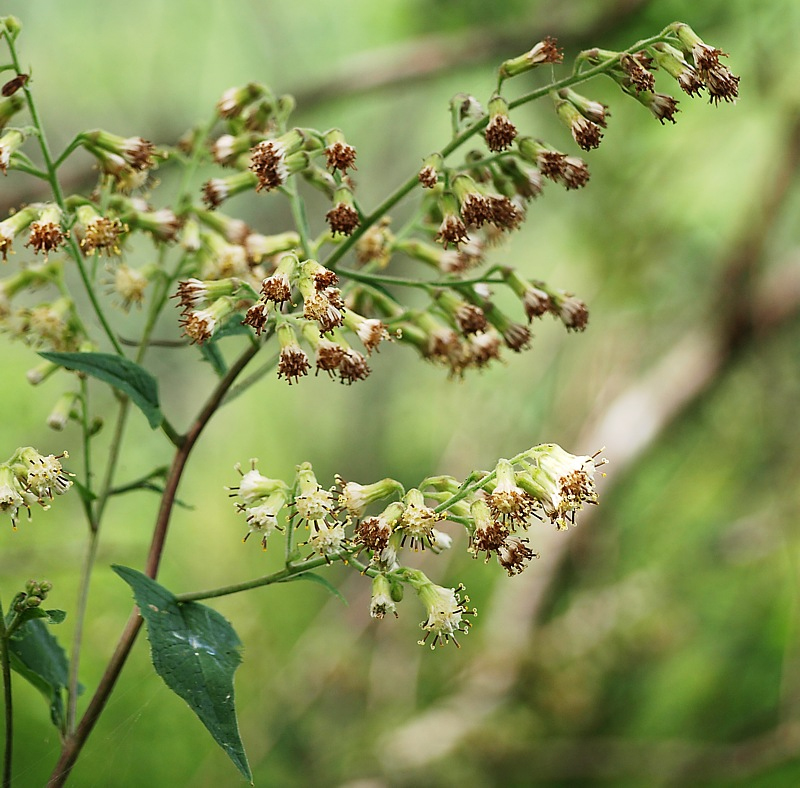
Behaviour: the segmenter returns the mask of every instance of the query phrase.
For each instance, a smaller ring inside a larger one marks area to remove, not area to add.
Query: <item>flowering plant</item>
[[[396,615],[408,588],[423,606],[421,644],[458,644],[476,613],[462,586],[440,586],[413,565],[416,552],[450,550],[453,526],[465,529],[468,552],[496,562],[513,578],[537,556],[530,542],[540,522],[565,530],[585,504],[596,504],[595,470],[605,462],[597,454],[576,456],[553,444],[536,445],[462,479],[432,475],[408,490],[398,480],[320,484],[310,463],[302,463],[289,481],[263,475],[255,459],[228,489],[249,540],[267,550],[281,539],[285,563],[279,572],[205,591],[176,594],[155,582],[181,477],[202,431],[224,402],[271,371],[293,386],[313,369],[350,386],[368,377],[370,355],[386,344],[407,346],[457,379],[530,347],[530,323],[551,314],[570,331],[584,331],[589,314],[585,303],[572,294],[490,260],[507,235],[519,227],[548,180],[571,190],[586,186],[590,172],[582,159],[517,129],[510,112],[526,103],[547,97],[576,144],[587,151],[601,144],[609,108],[574,90],[594,77],[607,76],[662,123],[675,121],[677,100],[655,90],[655,70],[660,69],[691,97],[706,91],[712,103],[737,99],[738,79],[687,25],[677,23],[621,52],[590,48],[577,56],[572,73],[510,99],[508,81],[563,60],[555,41],[546,38],[526,53],[502,63],[486,109],[472,95],[458,94],[451,102],[452,137],[372,211],[361,205],[354,180],[357,152],[339,128],[322,131],[291,126],[294,101],[256,82],[225,92],[209,120],[169,147],[100,130],[84,131],[54,157],[39,118],[30,77],[22,71],[17,51],[20,22],[5,16],[0,31],[10,57],[0,110],[0,169],[20,171],[47,184],[51,195],[0,220],[0,252],[6,265],[17,251],[23,262],[0,281],[0,318],[5,333],[35,349],[42,360],[27,374],[31,385],[58,374],[65,388],[47,421],[57,431],[74,422],[82,470],[65,470],[68,453],[44,455],[32,447],[18,448],[0,468],[0,507],[16,532],[21,514],[72,490],[79,496],[87,522],[87,553],[76,610],[76,632],[69,662],[48,628],[66,614],[40,607],[52,589],[48,581],[31,581],[0,614],[0,640],[6,709],[5,785],[11,784],[12,670],[44,691],[63,744],[51,785],[63,785],[101,713],[143,622],[148,628],[153,666],[169,687],[185,700],[245,777],[251,776],[234,713],[233,674],[241,659],[239,639],[228,621],[200,601],[310,575],[337,561],[371,579],[371,617]],[[77,713],[81,638],[91,576],[107,504],[119,491],[152,490],[156,479],[164,479],[149,553],[142,571],[115,565],[137,602],[103,676],[82,714]],[[184,433],[161,408],[156,377],[147,368],[156,322],[175,300],[175,344],[210,364],[218,380]],[[119,458],[132,405],[164,436],[172,457],[168,468],[119,486]],[[272,192],[288,201],[294,226],[267,236],[221,209],[231,196],[250,192],[259,201]],[[93,438],[100,427],[88,397],[91,385],[108,384],[117,394],[115,433],[99,485],[93,474]],[[100,175],[90,193],[65,194],[58,174],[61,167],[79,148],[93,157]],[[117,308],[145,308],[145,325],[136,341],[122,340],[99,284],[108,275]],[[157,167],[181,172],[181,188],[167,207],[151,174]],[[138,268],[127,265],[128,251],[144,235],[157,249],[157,263]],[[419,197],[419,208],[402,227],[392,230],[390,211],[411,193]],[[402,259],[417,261],[428,275],[402,278],[389,269]],[[305,196],[318,190],[331,204],[324,216],[312,216]],[[494,299],[491,287],[508,289],[519,304],[510,314]],[[198,168],[213,162],[222,169],[218,176],[197,184]],[[272,347],[275,352],[256,372],[242,380],[244,370]],[[422,308],[406,296],[415,289],[426,297]],[[220,349],[223,342],[238,353],[230,364]],[[26,111],[28,125],[8,125]],[[465,145],[481,138],[482,148],[465,151]]]

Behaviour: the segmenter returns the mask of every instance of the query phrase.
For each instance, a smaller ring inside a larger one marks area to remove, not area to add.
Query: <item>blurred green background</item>
[[[528,222],[493,258],[580,295],[592,308],[588,331],[569,336],[554,322],[539,324],[532,352],[456,383],[400,346],[383,349],[368,380],[350,389],[312,378],[290,388],[270,375],[214,420],[198,447],[179,495],[194,508],[176,510],[160,580],[178,593],[262,575],[280,559],[250,544],[222,486],[237,483],[233,465],[259,456],[264,473],[288,478],[294,465],[308,458],[325,484],[335,472],[363,482],[391,474],[409,485],[434,472],[460,476],[539,442],[554,441],[581,455],[605,446],[610,463],[598,507],[569,533],[533,532],[541,558],[515,579],[468,556],[460,533],[451,553],[417,562],[445,586],[464,582],[480,614],[462,647],[431,652],[416,645],[422,612],[414,598],[402,603],[398,621],[369,619],[369,582],[340,566],[329,570],[349,607],[309,582],[273,587],[217,601],[246,645],[236,684],[241,730],[258,786],[502,786],[800,785],[800,633],[798,629],[798,450],[800,263],[799,210],[800,118],[800,4],[792,0],[626,0],[486,3],[475,0],[343,0],[339,3],[253,2],[6,0],[3,8],[25,24],[19,45],[56,151],[82,129],[98,127],[168,143],[206,116],[225,88],[255,79],[298,97],[297,125],[340,126],[358,151],[361,202],[372,206],[448,137],[447,101],[457,90],[488,98],[496,65],[548,35],[557,35],[569,61],[583,47],[622,48],[680,18],[725,52],[741,81],[741,101],[716,108],[682,97],[677,126],[664,128],[610,82],[594,82],[582,91],[611,105],[612,118],[601,148],[587,155],[593,181],[577,194],[550,187],[531,209]],[[142,636],[73,775],[75,786],[210,786],[242,784],[233,767],[187,708],[153,675]],[[108,514],[92,595],[81,681],[93,689],[130,610],[130,591],[109,569],[111,562],[141,567],[158,501],[140,494],[115,499]],[[50,512],[3,534],[0,570],[5,600],[31,576],[53,580],[52,605],[72,610],[85,537],[77,496],[69,496]],[[65,382],[58,375],[34,389],[23,378],[36,359],[28,348],[5,342],[0,436],[7,455],[19,444],[79,455],[78,432],[49,433],[44,421]],[[57,756],[58,740],[39,695],[16,681],[17,786],[42,786]],[[212,382],[192,353],[151,356],[170,418],[182,428]],[[130,479],[165,461],[166,442],[135,415],[120,476]],[[518,126],[572,153],[576,152],[545,102],[514,115]],[[288,220],[276,197],[230,204],[262,232],[285,230]],[[38,196],[19,173],[9,173],[0,190],[4,210]],[[88,162],[77,157],[64,179],[77,183]],[[55,631],[65,644],[71,635],[70,618]]]

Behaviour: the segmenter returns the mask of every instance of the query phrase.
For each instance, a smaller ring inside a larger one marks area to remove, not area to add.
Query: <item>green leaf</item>
[[[127,395],[131,400],[145,415],[154,430],[163,422],[163,415],[160,411],[157,382],[152,375],[136,363],[115,354],[70,352],[42,352],[38,354],[49,361],[68,369],[82,372],[105,382]]]
[[[223,377],[227,371],[227,366],[220,350],[214,341],[204,342],[200,347],[200,351],[204,361],[210,364],[210,365],[218,377]]]
[[[10,661],[13,669],[42,693],[49,704],[52,723],[62,731],[65,725],[64,704],[64,691],[68,682],[68,664],[65,652],[52,635],[43,621],[39,619],[29,621],[17,629],[9,641]],[[52,613],[60,613],[63,611],[48,611]]]
[[[341,601],[345,606],[349,606],[346,599],[336,587],[323,577],[309,572],[303,572],[305,573],[291,576],[279,582],[289,582],[297,580],[306,580],[314,582],[322,586]]]
[[[113,570],[130,585],[147,627],[151,648],[151,658],[156,672],[175,693],[184,699],[239,770],[250,781],[252,777],[240,737],[234,704],[233,674],[241,661],[241,642],[228,621],[213,609],[194,602],[179,603],[171,592],[143,574],[131,568],[115,565]]]
[[[59,610],[45,610],[40,607],[35,607],[31,608],[27,608],[19,614],[20,625],[32,620],[43,619],[46,623],[53,624],[58,624],[63,622],[66,617],[65,611]]]

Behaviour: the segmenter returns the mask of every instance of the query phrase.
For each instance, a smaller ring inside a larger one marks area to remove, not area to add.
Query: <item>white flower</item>
[[[438,643],[444,645],[451,640],[460,647],[454,633],[461,632],[466,634],[470,628],[471,622],[462,617],[467,614],[475,615],[475,610],[469,611],[464,605],[470,600],[466,596],[462,602],[458,594],[463,590],[463,585],[456,588],[445,588],[429,582],[422,585],[418,590],[420,598],[426,608],[428,615],[427,619],[419,625],[427,632],[419,644],[424,644],[432,634],[431,648],[435,648]]]

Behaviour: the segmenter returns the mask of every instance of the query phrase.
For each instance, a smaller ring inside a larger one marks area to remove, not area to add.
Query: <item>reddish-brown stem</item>
[[[151,579],[156,577],[179,484],[189,456],[201,433],[222,402],[226,394],[238,376],[259,350],[260,345],[254,343],[236,361],[221,380],[198,416],[188,430],[176,451],[166,480],[164,490],[144,571]],[[56,788],[64,785],[85,743],[104,709],[132,647],[142,623],[138,610],[134,608],[103,675],[87,708],[75,730],[64,742],[61,754],[48,782],[49,788]]]

